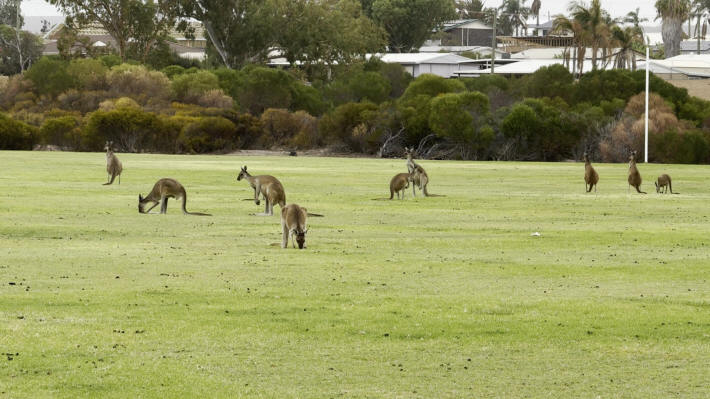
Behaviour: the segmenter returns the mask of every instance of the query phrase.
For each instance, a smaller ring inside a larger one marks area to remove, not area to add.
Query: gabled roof
[[[495,74],[512,75],[517,75],[532,74],[541,68],[557,64],[563,64],[563,60],[559,59],[546,59],[542,60],[523,60],[505,65],[496,66],[495,70]],[[486,69],[484,70],[463,70],[454,72],[454,74],[461,75],[470,75],[491,74],[491,69]],[[592,70],[592,65],[591,61],[585,61],[583,70],[588,72]],[[612,69],[613,65],[610,63],[605,69]],[[573,69],[571,64],[568,68],[572,73]]]
[[[462,20],[457,20],[445,22],[443,25],[442,30],[447,31],[452,30],[457,28],[474,29],[488,29],[492,30],[492,27],[486,25],[483,21],[476,19],[464,19]]]
[[[710,54],[683,54],[678,56],[669,58],[664,60],[650,60],[649,66],[649,70],[655,73],[662,74],[683,74],[688,76],[710,78]],[[638,64],[639,69],[645,68],[645,61]]]
[[[455,64],[468,63],[473,61],[469,58],[450,53],[383,53],[381,54],[369,54],[365,57],[369,58],[373,56],[379,57],[382,61],[388,63],[411,64]]]

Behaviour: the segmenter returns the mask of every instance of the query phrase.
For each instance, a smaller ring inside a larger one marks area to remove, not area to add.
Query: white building
[[[415,78],[423,74],[433,74],[447,78],[455,76],[455,73],[459,71],[472,68],[475,64],[475,60],[450,53],[385,53],[381,54],[371,54],[367,55],[368,59],[374,56],[379,58],[386,63],[396,63],[402,65],[406,71],[410,73]]]

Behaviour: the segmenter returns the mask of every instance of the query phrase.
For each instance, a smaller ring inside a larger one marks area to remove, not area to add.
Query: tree
[[[432,99],[430,106],[431,110],[429,121],[430,129],[439,136],[447,139],[454,143],[463,159],[477,158],[480,153],[488,147],[494,136],[494,132],[487,123],[489,115],[489,101],[487,96],[479,92],[466,92],[462,93],[452,93],[444,94]]]
[[[202,22],[210,42],[223,64],[229,68],[237,68],[246,64],[259,62],[267,58],[269,49],[275,44],[276,31],[280,18],[278,14],[279,10],[279,0],[180,0],[175,2],[179,8],[179,16],[196,19]]]
[[[480,18],[481,12],[482,14],[484,4],[482,0],[456,0],[456,7],[458,14],[459,18],[465,19],[468,18]]]
[[[67,17],[67,23],[70,27],[97,24],[107,31],[117,42],[119,56],[126,61],[129,50],[134,50],[141,60],[146,57],[148,52],[156,42],[165,37],[176,26],[178,9],[175,2],[170,0],[47,0],[52,4],[60,8]]]
[[[24,21],[22,16],[20,12],[20,8],[21,0],[0,0],[0,25],[6,25],[18,28],[19,29],[24,25]]]
[[[618,26],[614,26],[611,31],[613,44],[619,49],[614,58],[614,68],[636,70],[636,55],[635,48],[644,44],[643,34],[641,30],[635,27],[624,27],[623,29]]]
[[[510,35],[514,34],[519,35],[521,26],[527,32],[527,25],[526,21],[530,13],[530,8],[524,6],[525,0],[504,0],[499,9],[501,12],[501,17],[499,21],[499,27],[503,34]]]
[[[23,72],[29,68],[36,60],[40,58],[44,47],[41,40],[36,36],[26,31],[22,31],[7,25],[0,25],[0,74],[10,75]]]
[[[688,18],[690,10],[690,0],[657,0],[655,4],[657,11],[657,15],[656,19],[662,18],[662,34],[664,45],[664,53],[667,58],[676,56],[680,54],[680,44],[683,34],[682,27],[682,23]]]
[[[410,52],[418,49],[429,37],[433,31],[446,21],[455,18],[454,0],[373,0],[370,17],[378,24],[384,28],[389,37],[389,50],[393,52]]]
[[[292,65],[299,61],[310,78],[318,67],[326,67],[326,76],[332,65],[339,64],[350,64],[356,58],[363,59],[365,54],[383,50],[386,44],[385,32],[363,14],[358,0],[324,0],[317,2],[309,0],[280,0],[278,25],[280,29],[276,30],[276,46]]]

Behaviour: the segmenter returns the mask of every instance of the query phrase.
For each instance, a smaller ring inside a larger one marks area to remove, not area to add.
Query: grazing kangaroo
[[[655,183],[656,188],[656,192],[659,193],[662,191],[663,193],[667,193],[669,188],[671,194],[679,194],[678,192],[674,193],[672,190],[672,185],[670,176],[666,174],[663,174],[658,177],[656,182]]]
[[[586,192],[591,192],[593,186],[596,193],[596,186],[598,182],[599,178],[598,174],[592,166],[586,151],[583,156],[585,163],[585,173],[584,177],[585,183],[585,188]]]
[[[419,187],[420,191],[426,196],[430,196],[427,191],[427,186],[429,181],[428,176],[426,172],[423,167],[414,162],[413,158],[415,154],[414,149],[405,147],[405,153],[407,160],[407,167],[409,172],[412,176],[413,190],[413,194],[416,198],[416,187]]]
[[[105,145],[106,155],[107,168],[106,168],[108,175],[107,182],[102,185],[111,185],[114,181],[117,175],[118,177],[120,186],[120,176],[122,172],[122,163],[114,153],[112,149],[113,141],[107,141]]]
[[[281,207],[281,222],[283,234],[282,237],[282,248],[287,248],[289,237],[291,238],[291,241],[294,248],[298,244],[299,249],[306,248],[305,241],[307,231],[308,233],[307,222],[307,216],[308,214],[306,209],[296,204],[290,204]]]
[[[265,200],[265,210],[263,214],[258,214],[258,216],[269,216],[273,215],[273,210],[274,204],[278,204],[283,209],[286,202],[285,190],[279,180],[272,176],[268,175],[251,176],[247,171],[247,166],[243,166],[236,180],[246,179],[254,190],[254,200],[256,205],[260,204],[259,196],[262,195]]]
[[[401,199],[404,199],[405,190],[409,187],[409,184],[412,180],[412,174],[408,173],[399,173],[392,178],[390,182],[390,200],[392,200],[396,192],[397,198],[400,199],[400,191],[401,193]]]
[[[210,214],[195,212],[190,212],[186,210],[186,192],[183,186],[176,180],[169,178],[164,178],[157,181],[149,194],[145,198],[139,193],[139,202],[138,207],[139,213],[148,213],[159,204],[161,204],[161,214],[166,214],[167,208],[167,202],[168,198],[173,198],[177,200],[182,197],[182,208],[183,214],[189,215],[208,216],[213,216]],[[154,202],[153,206],[146,211],[144,205],[149,202]]]
[[[628,181],[629,187],[633,186],[637,191],[639,193],[644,194],[648,193],[640,191],[640,186],[642,182],[641,176],[637,168],[635,159],[636,151],[632,151],[629,157],[629,164]]]

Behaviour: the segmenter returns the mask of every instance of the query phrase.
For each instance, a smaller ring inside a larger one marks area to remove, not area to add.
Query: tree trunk
[[[226,50],[223,45],[218,39],[214,31],[214,27],[209,21],[205,20],[203,22],[205,29],[209,36],[211,41],[221,58],[224,63],[228,68],[232,69],[234,67],[230,63]]]
[[[676,56],[680,54],[680,43],[683,35],[682,26],[683,21],[678,18],[663,18],[662,27],[662,36],[664,44],[665,57],[668,58]]]

